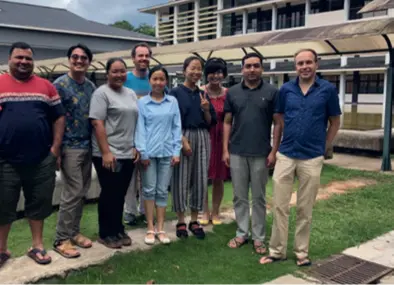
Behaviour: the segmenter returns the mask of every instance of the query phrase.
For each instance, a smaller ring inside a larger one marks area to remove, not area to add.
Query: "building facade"
[[[1,36],[0,55],[0,64],[5,64],[8,59],[9,49],[13,42],[22,41],[27,42],[34,48],[36,60],[48,59],[61,57],[65,57],[69,47],[78,43],[85,43],[95,53],[109,52],[119,50],[130,49],[136,43],[143,41],[155,45],[159,40],[154,37],[125,30],[85,19],[65,9],[55,8],[37,5],[27,4],[0,0],[0,32]]]
[[[160,45],[170,45],[191,42],[196,42],[224,37],[281,30],[299,29],[343,23],[353,21],[367,21],[372,18],[394,17],[394,9],[387,9],[366,13],[358,13],[363,7],[373,1],[369,0],[174,0],[156,6],[140,9],[141,12],[154,14],[156,18],[156,37],[162,41]],[[367,56],[360,54],[319,58],[319,75],[334,84],[337,88],[344,107],[344,114],[342,124],[344,128],[368,130],[382,128],[384,120],[384,102],[386,94],[387,66],[389,59],[388,54],[378,53]],[[280,87],[283,83],[295,77],[293,58],[279,58],[264,61],[264,76],[266,80]],[[233,62],[231,66],[231,72],[226,84],[231,85],[240,81],[240,62]]]

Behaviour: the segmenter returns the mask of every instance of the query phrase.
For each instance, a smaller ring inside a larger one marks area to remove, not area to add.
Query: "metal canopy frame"
[[[320,57],[327,56],[337,56],[355,54],[382,53],[389,53],[390,61],[388,68],[387,93],[385,105],[385,118],[383,152],[381,171],[392,171],[390,153],[391,148],[392,108],[393,97],[394,55],[393,45],[394,37],[394,18],[387,18],[348,22],[340,24],[321,27],[306,28],[291,30],[281,30],[226,37],[211,40],[151,48],[156,63],[166,65],[182,65],[185,58],[192,55],[196,56],[205,61],[212,57],[221,57],[227,61],[239,61],[247,53],[247,49],[264,56],[265,60],[272,59],[292,58],[296,51],[303,48],[314,48]],[[129,67],[133,66],[129,50],[125,50],[94,55],[92,71],[105,70],[105,62],[112,57],[122,57]],[[42,73],[42,68],[47,72],[66,72],[68,68],[68,60],[63,58],[45,60],[36,62],[36,73]],[[8,66],[4,65],[0,67],[0,72],[8,71]]]

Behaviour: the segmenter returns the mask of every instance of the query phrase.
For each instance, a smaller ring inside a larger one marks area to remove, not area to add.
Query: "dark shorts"
[[[28,219],[37,220],[43,220],[51,214],[53,209],[52,202],[53,193],[55,188],[56,176],[56,158],[50,153],[46,158],[37,165],[29,166],[13,165],[0,158],[0,225],[10,224],[17,219],[17,206],[22,188],[25,198],[25,215]]]

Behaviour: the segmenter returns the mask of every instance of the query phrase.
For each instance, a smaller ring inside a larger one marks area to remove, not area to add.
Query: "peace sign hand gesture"
[[[206,99],[205,94],[203,95],[200,94],[200,99],[201,105],[200,105],[203,110],[205,111],[209,111],[209,101]]]

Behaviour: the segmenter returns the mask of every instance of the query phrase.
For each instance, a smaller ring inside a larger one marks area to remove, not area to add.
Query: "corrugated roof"
[[[155,42],[159,41],[154,37],[114,27],[85,19],[65,9],[42,6],[22,3],[12,2],[0,0],[0,26],[17,27],[33,29],[61,31],[72,33],[78,33],[117,38],[120,38],[118,37]]]
[[[369,12],[380,11],[389,9],[394,8],[394,0],[375,0],[365,5],[358,13],[365,13]]]
[[[364,21],[350,22],[329,26],[279,31],[263,32],[237,36],[226,37],[194,43],[189,43],[158,47],[152,49],[154,58],[164,65],[173,65],[182,64],[185,58],[196,53],[206,59],[210,56],[215,57],[221,57],[228,61],[236,61],[241,59],[245,52],[259,51],[266,58],[277,58],[292,57],[296,51],[302,48],[313,48],[320,56],[327,55],[372,52],[384,52],[388,50],[387,44],[382,35],[386,35],[394,43],[394,18],[387,18]],[[132,66],[130,50],[126,50],[99,54],[95,54],[92,69],[103,69],[107,60],[112,57],[121,57],[125,59],[128,65]],[[50,60],[36,61],[36,67],[44,67],[51,71],[62,72],[68,70],[68,63],[66,58],[59,58]],[[0,71],[8,70],[8,65],[0,66]]]

